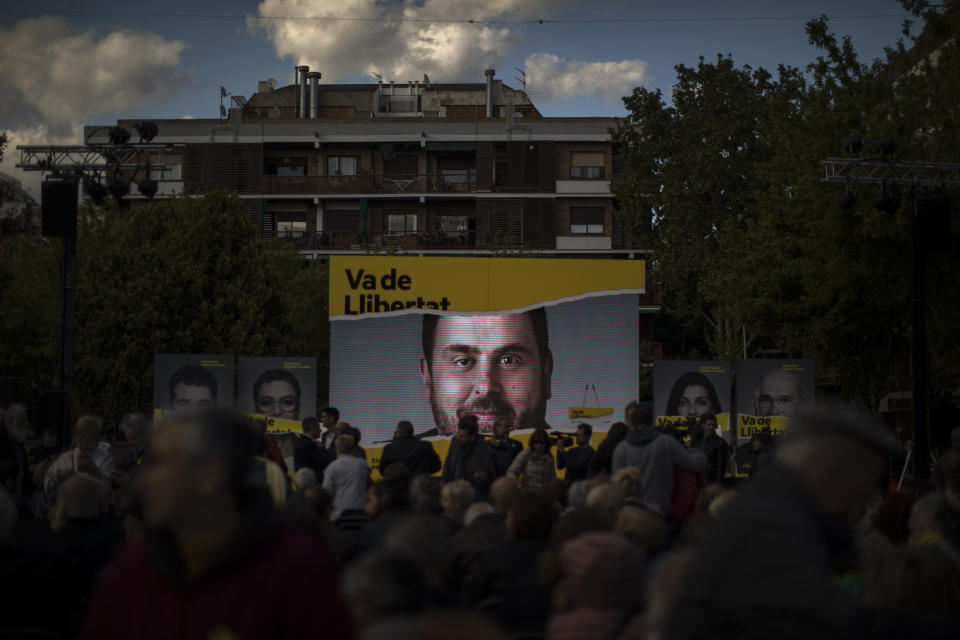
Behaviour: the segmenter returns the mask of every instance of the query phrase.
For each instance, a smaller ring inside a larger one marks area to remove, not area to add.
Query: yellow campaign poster
[[[591,296],[625,293],[643,293],[645,288],[645,262],[641,260],[608,260],[574,259],[404,257],[378,256],[334,256],[330,262],[329,310],[331,319],[349,319],[371,314],[483,312],[519,312],[548,303],[556,303]]]
[[[371,478],[375,481],[383,478],[379,468],[380,460],[383,454],[383,449],[390,443],[380,442],[364,447],[367,461],[372,471]],[[449,452],[452,439],[440,437],[429,437],[424,439],[431,444],[444,465]],[[524,431],[510,433],[509,437],[522,443],[525,449],[534,430],[522,430]],[[596,450],[600,443],[606,436],[606,432],[593,431],[590,445]],[[573,441],[575,430],[565,430],[561,432]],[[563,479],[566,469],[557,469],[557,477]],[[550,452],[556,462],[556,448],[552,446]],[[443,466],[441,470],[433,475],[441,476]]]
[[[502,418],[517,433],[532,428],[572,429],[582,421],[603,432],[613,424],[622,408],[637,398],[640,371],[638,295],[645,290],[645,264],[640,260],[481,257],[335,256],[330,259],[330,402],[347,422],[361,429],[364,443],[389,440],[399,420],[412,422],[415,432],[453,437],[460,417],[476,415],[481,435],[491,435],[493,423]]]

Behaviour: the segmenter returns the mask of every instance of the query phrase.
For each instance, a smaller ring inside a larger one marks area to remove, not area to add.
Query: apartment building
[[[382,250],[478,254],[507,250],[535,250],[546,253],[627,255],[632,243],[613,216],[610,183],[614,166],[608,130],[616,121],[606,117],[545,118],[524,92],[507,86],[489,69],[482,84],[432,84],[426,76],[420,81],[321,85],[320,74],[298,66],[296,83],[278,89],[273,81],[261,82],[249,100],[236,99],[221,119],[159,120],[156,141],[168,145],[164,167],[151,166],[151,176],[159,182],[158,197],[180,192],[196,195],[217,187],[237,192],[248,216],[263,238],[286,237],[314,256],[331,253]],[[88,127],[85,136],[89,143],[106,143],[109,127]],[[128,199],[133,207],[142,199],[134,186]],[[133,125],[137,122],[120,120],[118,126]]]

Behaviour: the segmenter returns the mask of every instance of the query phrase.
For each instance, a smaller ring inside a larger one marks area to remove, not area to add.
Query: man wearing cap
[[[893,437],[867,418],[847,407],[818,407],[797,412],[770,465],[761,470],[759,482],[753,481],[719,513],[719,517],[702,543],[668,623],[666,638],[736,637],[741,638],[855,638],[865,619],[853,595],[837,586],[836,579],[852,568],[856,555],[851,538],[851,529],[877,497],[882,481],[888,474],[886,455],[897,448]]]

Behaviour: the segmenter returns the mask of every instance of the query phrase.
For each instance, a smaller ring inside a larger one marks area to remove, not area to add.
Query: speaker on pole
[[[73,180],[47,180],[42,185],[41,199],[42,219],[42,235],[49,237],[76,237],[78,201],[78,183]]]

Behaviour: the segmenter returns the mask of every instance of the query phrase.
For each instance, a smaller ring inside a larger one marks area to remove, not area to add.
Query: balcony
[[[358,249],[374,251],[388,250],[411,251],[430,249],[435,250],[465,250],[478,248],[478,235],[476,231],[368,232],[357,231],[355,232],[325,232],[309,233],[297,232],[290,234],[278,233],[278,237],[288,237],[300,250],[354,250]]]
[[[382,193],[386,194],[399,193],[421,194],[430,193],[472,193],[476,191],[476,181],[474,176],[429,174],[423,175],[366,175],[315,176],[277,176],[269,175],[263,177],[262,189],[264,194],[357,194]]]

